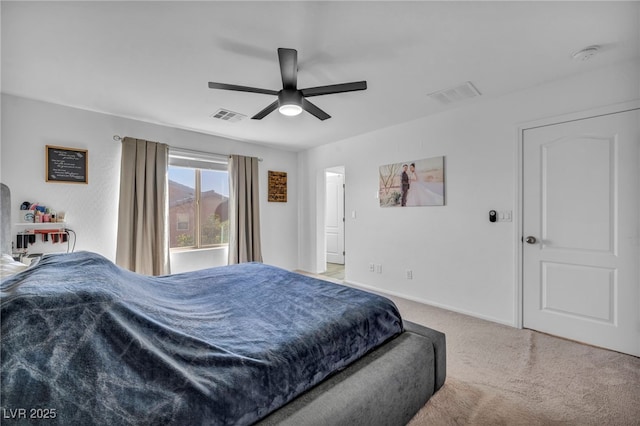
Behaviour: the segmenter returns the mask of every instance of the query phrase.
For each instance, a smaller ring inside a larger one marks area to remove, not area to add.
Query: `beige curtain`
[[[229,250],[228,263],[232,264],[255,261],[262,262],[260,234],[259,201],[258,166],[258,159],[254,157],[246,157],[232,154],[229,161],[229,180],[230,184],[229,213],[230,222],[229,227]]]
[[[125,137],[122,142],[122,153],[116,263],[121,266],[132,271],[148,275],[161,275],[170,273],[169,260],[169,248],[167,227],[168,193],[167,173],[168,165],[168,146],[164,144]]]

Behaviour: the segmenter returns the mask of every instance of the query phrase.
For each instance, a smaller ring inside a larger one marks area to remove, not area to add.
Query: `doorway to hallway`
[[[345,268],[344,264],[328,263],[326,265],[326,271],[321,274],[323,276],[341,281],[343,281],[345,277]]]

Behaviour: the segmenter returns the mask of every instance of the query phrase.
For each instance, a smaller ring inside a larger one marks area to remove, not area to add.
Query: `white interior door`
[[[634,355],[640,356],[640,206],[640,110],[629,111],[525,130],[523,140],[523,321],[524,327]]]
[[[339,173],[326,172],[325,232],[326,252],[327,262],[339,264],[344,264],[344,175]]]

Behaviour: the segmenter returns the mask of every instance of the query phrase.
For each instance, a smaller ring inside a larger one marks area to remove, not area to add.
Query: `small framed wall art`
[[[88,184],[88,150],[46,145],[46,159],[45,163],[46,169],[46,182],[71,183],[75,183]]]
[[[268,171],[268,202],[287,202],[287,172]]]

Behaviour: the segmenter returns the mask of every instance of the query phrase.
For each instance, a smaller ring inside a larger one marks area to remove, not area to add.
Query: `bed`
[[[160,277],[150,277],[128,272],[96,253],[81,252],[44,256],[38,263],[1,280],[1,404],[4,424],[147,424],[276,425],[405,424],[444,383],[446,372],[445,338],[443,333],[403,321],[395,305],[386,298],[259,263],[234,265]]]

